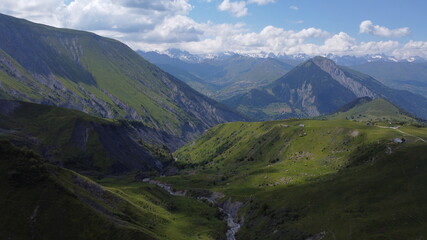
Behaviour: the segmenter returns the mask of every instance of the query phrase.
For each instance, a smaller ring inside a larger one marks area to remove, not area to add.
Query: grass
[[[359,121],[366,122],[381,122],[404,123],[416,123],[416,120],[408,114],[404,112],[400,109],[386,100],[382,99],[376,99],[371,101],[357,106],[347,111],[334,114],[327,117],[333,119],[342,119]]]
[[[427,209],[423,203],[426,197],[423,189],[423,182],[427,180],[423,174],[426,163],[426,145],[418,137],[426,138],[427,134],[426,128],[408,124],[397,129],[383,128],[365,123],[343,120],[294,120],[248,123],[235,122],[216,126],[202,136],[198,140],[188,144],[174,153],[182,170],[180,176],[162,177],[158,180],[170,183],[177,188],[188,189],[209,189],[222,192],[228,197],[246,203],[239,214],[244,217],[245,223],[238,235],[238,239],[306,239],[317,234],[325,235],[323,239],[420,239],[427,236],[424,231],[427,221],[424,217]],[[407,141],[403,144],[393,143],[393,139],[404,137]]]
[[[150,127],[184,139],[189,139],[194,135],[218,123],[236,119],[244,119],[240,115],[218,104],[195,91],[182,82],[149,63],[127,46],[115,40],[105,38],[86,32],[54,28],[3,15],[0,15],[3,40],[12,44],[5,44],[0,53],[11,63],[1,65],[0,77],[3,90],[20,100],[49,104],[84,110],[92,115],[109,118],[138,120]],[[202,109],[195,107],[203,105]]]
[[[21,146],[27,146],[40,153],[51,162],[63,166],[79,171],[102,176],[109,173],[130,172],[137,170],[152,171],[157,160],[166,163],[170,160],[170,156],[158,140],[150,140],[150,133],[140,134],[139,130],[144,131],[145,127],[139,123],[135,125],[131,122],[98,118],[78,111],[43,105],[11,101],[2,101],[5,107],[15,104],[19,105],[10,116],[0,115],[0,129],[7,129],[0,134],[0,138],[9,140]],[[117,147],[118,142],[124,146]]]
[[[156,186],[135,182],[130,178],[109,178],[102,181],[100,185],[72,171],[53,166],[44,162],[40,157],[30,151],[18,149],[5,142],[0,142],[0,152],[2,156],[0,163],[0,192],[3,197],[0,200],[0,220],[3,224],[0,233],[0,239],[114,239],[168,239],[172,240],[189,239],[225,239],[225,223],[219,219],[218,210],[203,203],[189,198],[172,196]]]
[[[289,120],[285,121],[279,121],[252,123],[232,123],[220,125],[210,130],[197,141],[189,144],[178,150],[174,155],[185,169],[184,176],[165,178],[166,181],[176,182],[178,186],[189,187],[193,178],[203,181],[196,186],[208,185],[213,188],[222,188],[233,197],[246,196],[265,188],[271,188],[278,185],[295,184],[303,182],[307,179],[326,174],[335,172],[349,164],[349,157],[359,148],[379,140],[385,140],[389,141],[394,138],[403,135],[391,129],[382,129],[355,122],[338,120],[332,121],[310,120]],[[234,185],[239,192],[243,189],[248,189],[248,193],[232,195]]]
[[[255,195],[254,200],[246,205],[246,218],[248,223],[239,234],[240,239],[300,239],[298,238],[287,238],[285,233],[297,229],[300,237],[324,233],[324,239],[424,239],[427,235],[426,227],[427,223],[426,215],[427,211],[425,203],[427,195],[423,189],[426,178],[424,172],[427,168],[426,149],[425,145],[415,144],[410,147],[399,149],[395,154],[383,157],[369,164],[342,170],[336,174],[326,175],[303,184],[289,187],[281,187]],[[282,222],[277,216],[289,217],[288,221]],[[262,234],[266,234],[270,237],[254,238],[252,236],[266,236]],[[264,211],[258,211],[257,206],[263,206]],[[276,233],[268,235],[271,231]]]

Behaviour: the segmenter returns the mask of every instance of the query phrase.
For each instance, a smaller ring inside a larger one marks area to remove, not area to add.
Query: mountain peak
[[[318,56],[309,60],[316,65],[321,69],[327,73],[335,80],[341,85],[351,91],[355,95],[359,98],[362,97],[378,98],[378,95],[365,86],[361,83],[350,77],[332,60],[325,57]]]

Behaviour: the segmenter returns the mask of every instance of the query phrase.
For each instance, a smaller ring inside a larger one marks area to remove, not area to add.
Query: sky
[[[136,50],[150,51],[154,50],[161,51],[171,48],[176,48],[196,54],[214,54],[229,52],[253,55],[272,53],[279,55],[307,54],[312,56],[331,54],[360,56],[370,54],[386,54],[400,59],[417,56],[427,58],[427,29],[424,25],[427,21],[427,1],[423,0],[211,0],[1,0],[0,13],[9,15],[52,26],[90,31],[103,36],[120,40]]]

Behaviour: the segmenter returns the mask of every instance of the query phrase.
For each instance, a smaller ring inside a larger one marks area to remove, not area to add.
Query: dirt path
[[[425,143],[427,143],[427,141],[424,139],[418,136],[413,135],[405,132],[401,130],[397,127],[391,127],[381,126],[377,126],[378,128],[391,129],[395,130],[403,134],[404,135],[413,137],[418,138],[416,139]]]

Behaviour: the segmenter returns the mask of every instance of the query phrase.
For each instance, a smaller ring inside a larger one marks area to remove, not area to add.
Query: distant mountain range
[[[331,113],[335,111],[340,107],[360,97],[383,98],[413,114],[423,118],[427,118],[427,99],[421,96],[405,91],[392,89],[382,84],[370,76],[355,71],[349,68],[336,65],[332,60],[322,57],[316,57],[297,66],[284,76],[270,84],[261,88],[253,89],[247,93],[224,101],[224,103],[257,120],[278,119],[290,117],[312,117]]]
[[[276,55],[272,53],[267,53],[263,52],[258,54],[242,54],[234,52],[227,52],[215,54],[192,54],[187,51],[176,49],[168,49],[164,51],[147,51],[138,50],[139,53],[143,55],[147,54],[152,56],[157,55],[165,55],[173,59],[178,59],[182,61],[193,63],[199,63],[208,60],[220,60],[228,58],[229,56],[238,55],[251,58],[271,58],[280,60],[291,64],[292,65],[296,65],[313,57],[309,55],[305,54],[283,55]],[[400,58],[383,54],[369,54],[361,56],[343,55],[328,54],[323,57],[325,57],[335,61],[339,65],[349,66],[362,64],[372,62],[384,62],[417,63],[426,63],[427,59],[417,56],[413,56],[404,58]],[[149,57],[147,60],[152,61]]]
[[[219,123],[245,119],[237,113],[195,91],[183,82],[146,61],[131,49],[118,41],[101,37],[92,33],[73,30],[55,28],[0,14],[0,97],[60,106],[75,109],[106,118],[120,118],[139,121],[148,127],[176,136],[184,140],[192,139],[207,129]]]
[[[310,59],[311,57],[305,54],[277,56],[273,54],[243,55],[230,52],[214,55],[195,55],[188,52],[177,49],[170,49],[163,52],[148,52],[138,51],[142,56],[152,63],[182,80],[198,91],[206,95],[222,101],[255,88],[267,85],[280,77],[291,69],[291,66],[296,66],[301,63]],[[324,57],[326,57],[343,66],[347,66],[371,76],[378,80],[386,86],[402,90],[406,90],[427,97],[427,61],[420,57],[411,57],[404,59],[399,59],[395,57],[377,54],[378,55],[354,56],[339,56],[330,54]],[[279,64],[278,61],[286,64],[285,65]]]
[[[137,51],[139,54],[152,63],[157,65],[165,71],[184,81],[192,87],[202,93],[217,100],[223,100],[248,91],[253,88],[259,87],[268,84],[282,76],[294,66],[272,58],[257,58],[235,54],[225,54],[212,58],[204,58],[177,50],[171,50],[166,53],[148,52]]]
[[[351,66],[351,68],[367,74],[373,77],[381,82],[385,85],[394,88],[403,90],[407,90],[427,97],[427,62],[388,62],[378,61],[376,62],[371,62],[358,65]]]

